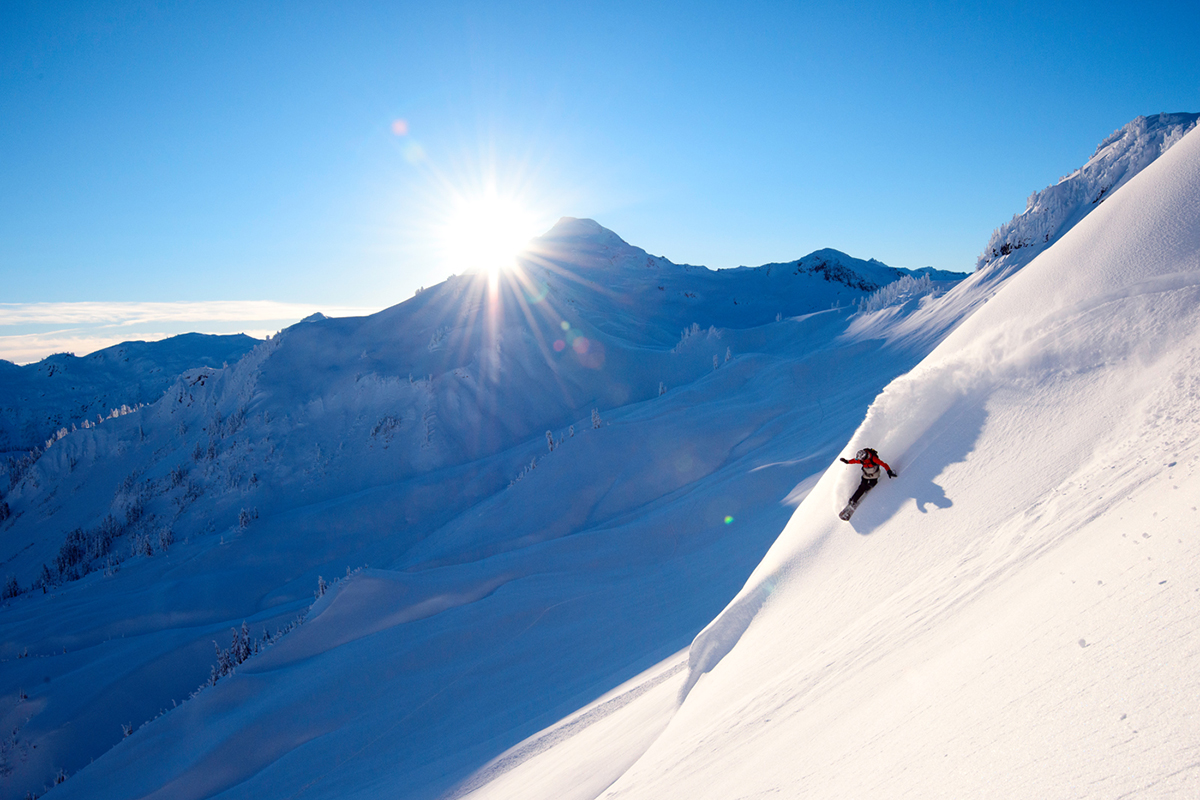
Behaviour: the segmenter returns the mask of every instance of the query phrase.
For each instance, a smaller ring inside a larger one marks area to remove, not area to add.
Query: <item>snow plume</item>
[[[1152,117],[1138,117],[1103,141],[1086,165],[1055,184],[1030,196],[1026,210],[995,230],[976,265],[978,270],[1017,250],[1030,247],[1039,248],[1057,239],[1114,192],[1165,152],[1197,125],[1198,114],[1160,114]]]
[[[943,424],[945,415],[965,398],[980,391],[992,382],[988,371],[967,360],[958,360],[914,370],[889,384],[868,411],[865,420],[848,445],[848,452],[867,447],[875,448],[889,464],[898,469],[918,456],[923,448],[921,444],[930,430],[936,425]],[[853,476],[848,476],[842,483],[851,484]]]

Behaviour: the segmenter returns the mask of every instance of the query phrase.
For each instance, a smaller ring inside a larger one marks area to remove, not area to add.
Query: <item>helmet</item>
[[[872,452],[868,449],[864,448],[859,450],[856,454],[856,459],[863,460],[867,458]]]

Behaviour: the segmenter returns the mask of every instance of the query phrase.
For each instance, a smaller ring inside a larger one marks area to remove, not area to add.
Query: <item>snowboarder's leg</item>
[[[839,517],[843,520],[847,521],[850,519],[862,498],[869,490],[875,486],[878,480],[872,480],[864,477],[861,481],[859,486],[849,501],[846,507],[840,512]]]
[[[871,480],[864,477],[861,481],[859,486],[849,501],[849,505],[856,507],[866,493],[877,484],[878,480]]]

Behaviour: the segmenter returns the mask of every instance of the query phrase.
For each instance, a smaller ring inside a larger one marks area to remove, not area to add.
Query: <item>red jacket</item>
[[[869,455],[864,459],[850,459],[845,462],[849,464],[861,464],[864,476],[873,480],[879,478],[879,468],[881,467],[889,473],[892,471],[889,465],[878,458]]]

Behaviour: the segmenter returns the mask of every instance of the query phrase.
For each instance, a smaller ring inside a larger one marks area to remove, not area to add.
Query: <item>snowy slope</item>
[[[637,719],[661,735],[632,766],[607,771],[584,754],[587,710],[561,724],[578,732],[539,749],[527,742],[471,787],[475,798],[572,797],[563,788],[583,781],[602,788],[577,796],[634,798],[821,797],[1196,797],[1200,790],[1200,637],[1195,624],[1200,601],[1200,232],[1200,135],[1191,133],[1032,262],[912,371],[884,389],[843,451],[874,444],[901,474],[881,483],[847,525],[835,516],[854,484],[854,470],[835,463],[822,475],[738,596],[692,643],[684,670],[668,659],[661,668],[675,673],[663,681],[653,671],[621,688],[626,702],[602,719],[611,730]]]
[[[903,272],[827,250],[781,265],[715,272],[650,256],[591,221],[567,219],[541,240],[520,271],[492,290],[485,276],[462,275],[369,318],[310,319],[263,343],[231,367],[187,370],[156,404],[56,440],[5,498],[11,516],[0,522],[0,575],[21,593],[0,611],[0,720],[11,735],[0,744],[4,792],[39,792],[62,770],[71,777],[55,795],[159,796],[373,796],[381,785],[404,782],[407,796],[434,797],[511,745],[682,648],[736,592],[806,490],[803,483],[845,440],[879,389],[924,354],[840,338],[859,298]],[[204,682],[244,621],[253,639],[287,628],[302,615],[306,622],[190,700]],[[310,610],[320,584],[334,585]]]
[[[105,416],[122,405],[131,407],[157,400],[178,375],[189,368],[219,366],[237,361],[259,341],[244,335],[210,335],[191,333],[154,342],[128,341],[79,358],[66,353],[49,356],[38,363],[21,366],[0,360],[0,457],[44,447],[46,441],[60,429]]]

